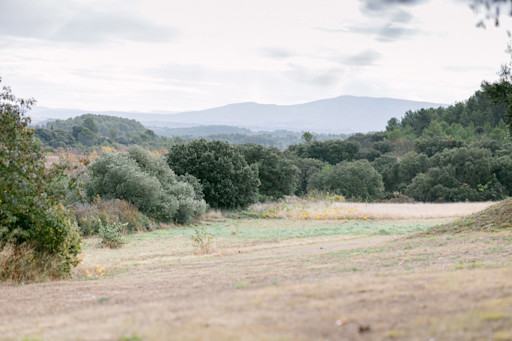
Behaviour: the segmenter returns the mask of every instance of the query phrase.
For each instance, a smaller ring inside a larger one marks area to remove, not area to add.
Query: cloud
[[[29,38],[42,40],[87,43],[107,42],[117,40],[140,41],[169,41],[176,37],[178,32],[175,28],[158,26],[147,20],[137,17],[135,13],[130,13],[116,7],[102,7],[91,4],[86,7],[78,3],[70,1],[39,1],[17,0],[1,0],[0,5],[0,35],[21,38]]]
[[[283,48],[279,47],[269,47],[261,50],[262,55],[265,57],[273,59],[285,59],[291,57],[293,54],[289,51]]]
[[[303,83],[320,87],[330,87],[340,82],[342,76],[345,72],[342,68],[336,67],[317,69],[308,68],[297,64],[290,63],[288,66],[288,70],[284,71],[284,75],[296,82]]]
[[[398,6],[405,5],[414,5],[426,2],[427,0],[360,0],[363,11],[372,12],[376,12],[391,11],[395,10]]]
[[[378,52],[374,50],[366,50],[357,54],[347,57],[343,59],[343,64],[354,66],[365,66],[372,65],[381,58],[382,55]]]

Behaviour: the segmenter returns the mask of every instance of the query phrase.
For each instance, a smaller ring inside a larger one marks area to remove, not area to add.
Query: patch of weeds
[[[98,303],[103,303],[108,301],[112,298],[108,297],[99,297],[97,300]]]
[[[380,229],[377,234],[380,235],[390,235],[390,231],[389,233],[388,231],[384,229]]]
[[[142,337],[137,335],[138,334],[125,334],[118,338],[117,341],[143,341],[143,339]]]
[[[194,234],[192,235],[192,239],[198,248],[200,253],[207,254],[213,252],[213,240],[215,236],[215,234],[207,231],[205,226],[197,227],[196,225],[194,228]]]
[[[493,321],[505,319],[509,317],[510,316],[506,313],[502,312],[494,312],[492,313],[487,313],[482,315],[481,318],[482,321]]]
[[[112,223],[108,222],[103,223],[100,221],[101,226],[98,231],[98,234],[100,238],[100,242],[101,246],[106,247],[113,248],[117,248],[123,243],[122,236],[122,229],[128,224],[124,224],[117,222]]]
[[[239,281],[233,284],[232,287],[236,289],[240,289],[247,288],[249,286],[249,282],[242,280],[240,281]]]
[[[390,338],[397,338],[401,337],[405,335],[405,332],[401,330],[390,330],[385,333],[385,337]]]
[[[512,332],[508,331],[499,331],[495,333],[494,332],[493,339],[495,341],[512,341]]]

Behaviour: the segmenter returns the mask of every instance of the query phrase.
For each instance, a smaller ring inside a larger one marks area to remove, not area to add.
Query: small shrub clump
[[[195,226],[194,229],[194,233],[192,239],[196,245],[198,249],[198,253],[207,254],[211,253],[214,249],[213,245],[213,241],[215,234],[207,231],[204,226],[199,227]]]
[[[103,223],[99,220],[100,227],[98,233],[100,240],[100,244],[105,247],[116,248],[120,246],[123,242],[122,238],[122,234],[123,224],[118,222],[110,223],[109,222]]]
[[[102,224],[111,223],[118,223],[122,224],[121,233],[127,233],[141,231],[147,231],[152,229],[154,224],[150,219],[143,214],[132,204],[124,200],[116,199],[106,200],[102,200],[97,196],[92,203],[77,204],[72,207],[79,228],[82,234],[86,236],[98,233]]]

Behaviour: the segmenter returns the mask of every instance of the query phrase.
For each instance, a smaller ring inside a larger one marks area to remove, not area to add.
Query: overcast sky
[[[93,110],[115,110],[138,111],[163,110],[175,111],[200,109],[238,102],[292,104],[345,95],[400,98],[450,104],[465,99],[478,89],[482,80],[494,80],[500,66],[511,58],[505,52],[507,44],[506,22],[499,28],[476,28],[477,17],[463,0],[151,0],[0,0],[0,76],[3,84],[11,86],[18,97],[35,97],[39,106]]]

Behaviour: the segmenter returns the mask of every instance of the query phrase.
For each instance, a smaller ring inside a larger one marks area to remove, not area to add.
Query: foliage
[[[345,141],[341,140],[330,140],[325,142],[313,141],[290,146],[288,150],[301,158],[315,158],[329,163],[333,165],[343,161],[352,161],[359,150],[360,146],[358,142],[349,140]]]
[[[105,247],[113,248],[117,248],[123,243],[122,236],[123,224],[117,222],[111,223],[107,221],[103,222],[99,220],[100,227],[98,231],[98,234],[100,238],[100,244]]]
[[[233,209],[246,206],[257,201],[259,183],[258,174],[258,169],[256,165],[249,166],[241,152],[236,148],[223,141],[214,141],[196,140],[186,144],[174,145],[167,156],[167,161],[170,167],[179,175],[189,174],[199,179],[203,187],[204,198],[209,205],[215,208],[222,208]]]
[[[359,160],[350,162],[342,162],[334,166],[327,166],[312,177],[308,190],[318,190],[338,194],[350,199],[355,200],[372,201],[383,197],[384,187],[381,176],[372,166],[367,160]]]
[[[258,176],[260,181],[259,194],[274,199],[279,199],[285,196],[294,194],[298,181],[299,169],[276,148],[272,147],[265,147],[253,144],[247,144],[237,147],[242,154],[249,165],[257,165],[258,171]]]
[[[136,206],[141,212],[158,221],[165,222],[190,223],[199,217],[207,209],[204,200],[198,200],[193,186],[185,182],[181,182],[167,165],[163,157],[149,153],[141,147],[135,146],[130,149],[128,153],[105,153],[90,165],[91,177],[86,183],[86,191],[90,201],[98,195],[105,199],[120,199],[125,200]]]
[[[14,248],[14,254],[21,254],[24,247],[31,248],[36,263],[48,257],[57,259],[53,264],[57,267],[56,272],[62,275],[69,274],[71,267],[78,263],[78,255],[80,251],[80,241],[72,219],[68,211],[62,204],[66,192],[64,167],[58,166],[48,169],[45,165],[44,155],[34,137],[32,129],[27,128],[30,121],[24,114],[28,110],[35,101],[29,100],[17,99],[8,87],[3,87],[0,96],[0,248],[10,243]]]

